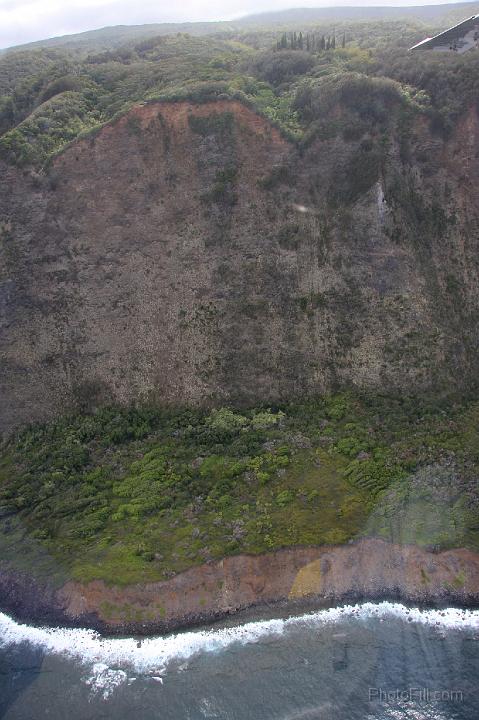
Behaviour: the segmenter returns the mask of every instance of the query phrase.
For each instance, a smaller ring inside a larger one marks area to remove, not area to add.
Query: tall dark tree
[[[303,35],[301,31],[299,33],[297,44],[299,49],[302,50],[304,45],[303,42]]]
[[[320,50],[324,50],[326,46],[325,40],[325,36],[323,35],[322,34],[320,41]]]
[[[346,42],[345,32],[344,34],[343,32],[342,44],[342,48],[345,48]]]
[[[326,41],[326,46],[325,48],[327,51],[330,50],[331,44],[331,40],[329,35]]]
[[[336,40],[335,35],[333,35],[331,41],[331,46],[330,44],[331,49],[335,49],[336,45]]]

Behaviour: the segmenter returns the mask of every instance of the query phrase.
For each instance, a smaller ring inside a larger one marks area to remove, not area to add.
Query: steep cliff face
[[[435,554],[414,546],[396,545],[370,538],[343,547],[297,547],[257,556],[238,555],[213,564],[200,565],[163,582],[121,586],[95,581],[81,584],[71,581],[56,589],[36,583],[29,577],[3,570],[0,574],[0,590],[3,608],[22,620],[94,627],[109,633],[170,631],[176,628],[210,621],[254,606],[269,607],[271,603],[280,603],[296,609],[355,601],[395,599],[414,604],[430,603],[440,607],[449,603],[477,606],[479,597],[479,555],[461,548]]]
[[[109,630],[121,629],[130,624],[145,631],[154,627],[165,629],[235,612],[252,606],[281,601],[298,602],[308,600],[314,603],[339,603],[351,600],[396,598],[413,603],[433,602],[437,604],[452,602],[477,605],[479,578],[477,554],[463,549],[453,550],[436,555],[413,546],[398,546],[375,539],[366,539],[352,545],[336,547],[286,549],[259,556],[238,556],[226,559],[216,564],[199,566],[168,581],[124,588],[106,585],[100,581],[83,584],[69,582],[58,591],[56,599],[68,622],[94,618]]]
[[[106,402],[157,401],[199,403],[256,402],[324,392],[346,383],[373,390],[424,391],[471,384],[477,371],[479,208],[477,157],[479,120],[475,109],[463,117],[447,141],[433,135],[421,116],[405,129],[396,121],[387,135],[375,131],[354,140],[339,134],[315,140],[299,151],[252,111],[234,100],[203,104],[157,103],[140,106],[91,137],[79,140],[58,156],[47,176],[2,165],[0,205],[0,334],[2,407],[0,429],[50,416],[74,406],[87,407]]]

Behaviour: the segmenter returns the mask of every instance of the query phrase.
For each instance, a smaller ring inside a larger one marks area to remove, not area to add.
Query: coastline
[[[412,545],[398,545],[376,538],[365,538],[346,545],[286,548],[258,556],[238,555],[192,568],[165,581],[125,586],[108,585],[98,580],[83,584],[71,581],[56,589],[12,568],[0,567],[0,611],[10,614],[18,621],[39,625],[91,628],[104,635],[148,635],[163,634],[234,618],[239,621],[259,613],[272,616],[304,612],[345,604],[364,602],[394,601],[422,607],[479,608],[479,553],[460,548],[438,552]]]

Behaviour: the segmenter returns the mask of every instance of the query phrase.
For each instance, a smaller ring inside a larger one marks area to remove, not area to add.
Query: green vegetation
[[[242,552],[257,553],[284,546],[346,542],[363,534],[439,547],[464,546],[479,549],[479,492],[475,481],[479,459],[479,402],[434,406],[414,401],[343,394],[298,405],[238,410],[223,407],[209,412],[196,409],[104,409],[92,415],[74,416],[21,431],[3,446],[0,467],[0,546],[3,558],[33,572],[83,580],[98,578],[121,583],[165,578],[200,562]]]
[[[436,406],[412,399],[361,397],[346,393],[305,403],[252,408],[221,408],[209,411],[192,408],[109,408],[22,430],[3,445],[0,456],[0,557],[38,575],[124,583],[165,578],[196,564],[239,552],[257,553],[283,546],[346,542],[365,534],[440,548],[460,545],[479,549],[479,492],[476,479],[479,460],[479,402],[451,402]],[[294,169],[308,143],[335,138],[351,144],[343,158],[339,152],[325,194],[331,209],[348,221],[348,206],[382,177],[394,128],[403,160],[407,162],[409,133],[417,114],[437,133],[447,136],[462,111],[478,101],[479,55],[409,54],[406,48],[432,31],[425,27],[401,21],[309,25],[268,29],[230,27],[222,34],[194,37],[184,33],[143,37],[125,35],[125,44],[43,47],[3,53],[0,57],[0,160],[20,166],[47,169],[52,158],[78,137],[93,134],[138,103],[187,100],[197,103],[236,98],[269,119],[298,147],[291,160],[278,165],[257,183],[266,192],[294,182]],[[209,183],[201,199],[214,231],[211,242],[225,241],[228,219],[240,192],[235,144],[235,121],[231,111],[209,115],[189,114],[189,127],[199,143],[213,143],[221,149],[222,165],[204,169]],[[407,179],[388,185],[388,199],[407,208],[407,217],[422,249],[455,220],[436,204],[429,205]],[[347,319],[351,306],[363,302],[356,287],[333,299],[345,316],[338,338],[339,352],[351,346],[354,331]],[[276,239],[282,248],[295,252],[306,230],[296,216],[292,223],[286,217]],[[334,290],[317,291],[297,297],[298,311],[311,318],[328,304]],[[410,332],[388,352],[391,359],[407,356],[415,363],[427,361],[417,355],[417,333]],[[461,307],[461,282],[450,272],[444,282],[452,307]],[[206,305],[194,322],[207,324],[218,309]],[[141,124],[131,115],[126,130],[135,139],[142,133]],[[328,239],[328,222],[318,217],[322,238]],[[245,313],[255,313],[255,299],[244,304]],[[1,221],[2,234],[7,238],[11,225]],[[431,260],[423,249],[424,266]],[[454,583],[464,584],[460,573]]]
[[[104,31],[98,33],[98,42],[75,40],[3,53],[0,57],[0,159],[22,166],[46,167],[50,159],[74,139],[115,119],[137,102],[188,99],[198,103],[216,99],[237,98],[271,120],[294,142],[309,142],[315,137],[328,138],[341,133],[346,141],[360,140],[366,135],[378,136],[395,123],[404,129],[413,113],[423,113],[437,132],[447,134],[463,109],[477,100],[479,60],[477,52],[459,56],[429,53],[408,54],[407,47],[437,29],[399,21],[307,24],[302,27],[264,29],[228,26],[221,31],[207,36],[207,25],[198,29],[199,38],[185,33],[151,36],[152,28],[145,27],[143,38],[137,36],[139,31],[123,32],[124,44],[106,39]],[[381,154],[377,147],[372,155],[359,154],[358,167],[366,163],[368,182],[376,175]],[[227,192],[229,203],[235,194]]]

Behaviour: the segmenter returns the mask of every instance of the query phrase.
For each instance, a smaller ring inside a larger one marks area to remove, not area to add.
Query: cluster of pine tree
[[[277,42],[277,50],[289,49],[292,50],[305,50],[308,52],[317,52],[325,50],[335,49],[337,43],[335,34],[326,36],[313,33],[308,33],[304,36],[302,32],[297,33],[296,31],[288,33],[284,32],[280,39]],[[345,48],[346,42],[346,37],[344,33],[341,40],[341,47]]]

